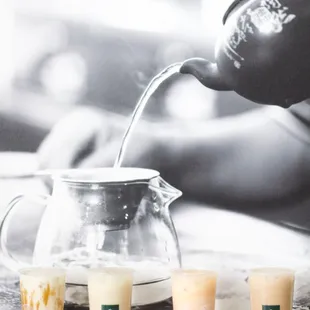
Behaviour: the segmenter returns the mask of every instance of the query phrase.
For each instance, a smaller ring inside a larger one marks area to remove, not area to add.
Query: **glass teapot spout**
[[[159,177],[155,179],[150,181],[150,185],[149,187],[157,193],[161,195],[163,202],[164,205],[168,205],[177,199],[182,196],[182,192],[171,185],[161,177],[159,175]]]

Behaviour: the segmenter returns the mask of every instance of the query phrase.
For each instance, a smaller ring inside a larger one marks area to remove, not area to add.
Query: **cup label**
[[[119,305],[102,305],[101,308],[101,310],[119,310]]]
[[[280,310],[280,305],[262,305],[262,310]]]

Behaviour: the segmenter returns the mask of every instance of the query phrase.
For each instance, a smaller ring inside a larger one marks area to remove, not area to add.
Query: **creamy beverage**
[[[288,269],[272,268],[263,268],[261,269],[255,269],[251,271],[249,278],[250,291],[251,305],[251,310],[292,310],[294,287],[294,271]]]
[[[22,310],[64,310],[65,280],[65,271],[61,269],[55,268],[36,268],[32,268],[24,269],[20,271],[20,279],[21,301]]]
[[[116,268],[108,267],[106,268],[91,269],[89,273],[88,279],[88,283],[89,305],[90,310],[131,310],[131,302],[133,279],[133,270],[126,268]]]
[[[201,310],[214,310],[215,306],[217,275],[215,272],[204,270],[184,270],[180,269],[172,272],[172,288],[173,310],[186,310],[190,309]]]

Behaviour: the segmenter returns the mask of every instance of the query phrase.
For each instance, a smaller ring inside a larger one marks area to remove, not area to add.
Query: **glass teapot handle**
[[[8,228],[11,220],[13,216],[13,210],[15,210],[18,204],[23,200],[28,200],[39,203],[45,205],[46,205],[51,196],[45,195],[36,195],[32,196],[26,195],[19,195],[12,199],[9,203],[3,214],[0,217],[0,259],[7,268],[13,271],[17,272],[19,269],[31,266],[28,263],[22,262],[15,258],[13,256],[10,252],[7,247],[7,242]]]

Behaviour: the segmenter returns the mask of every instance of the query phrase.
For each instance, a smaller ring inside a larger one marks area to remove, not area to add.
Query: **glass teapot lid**
[[[147,182],[154,178],[158,177],[160,174],[158,171],[150,169],[138,168],[131,168],[127,167],[121,168],[116,168],[111,167],[107,168],[101,168],[79,169],[52,170],[48,171],[54,180],[60,180],[64,182],[75,183],[95,183],[99,184],[124,183]]]

